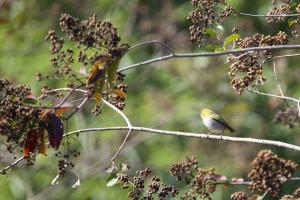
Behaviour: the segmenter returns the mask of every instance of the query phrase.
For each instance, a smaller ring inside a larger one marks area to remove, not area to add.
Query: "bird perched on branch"
[[[234,132],[234,130],[220,115],[209,109],[205,108],[203,109],[202,109],[200,114],[204,124],[212,133],[216,133],[221,134],[228,130],[231,132]]]

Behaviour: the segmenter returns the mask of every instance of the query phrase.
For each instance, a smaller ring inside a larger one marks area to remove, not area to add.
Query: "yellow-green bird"
[[[229,132],[234,132],[234,130],[220,115],[209,109],[205,108],[201,110],[201,114],[200,114],[204,124],[211,132],[221,134],[219,133],[223,133],[227,130],[231,131]]]

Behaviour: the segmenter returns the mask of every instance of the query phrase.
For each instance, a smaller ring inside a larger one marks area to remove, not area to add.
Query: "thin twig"
[[[169,46],[162,42],[157,40],[153,40],[151,41],[147,41],[139,43],[130,47],[129,50],[131,50],[135,48],[139,47],[143,45],[152,44],[159,44],[169,51],[171,54],[175,54],[175,53]]]
[[[298,112],[298,116],[300,117],[300,98],[297,104]]]
[[[73,93],[75,91],[81,87],[83,86],[81,85],[78,86],[71,89],[73,90],[70,90],[68,94],[63,98],[59,104],[55,105],[55,108],[60,108],[67,100]]]
[[[150,134],[156,134],[167,135],[180,136],[197,138],[206,139],[216,140],[227,141],[235,142],[248,143],[252,143],[264,145],[270,145],[284,148],[293,150],[298,151],[300,152],[300,146],[295,145],[283,142],[270,140],[261,139],[249,138],[236,137],[219,135],[208,134],[198,133],[185,132],[175,131],[162,130],[143,127],[136,127],[134,126],[130,128],[133,131],[138,131]],[[95,128],[83,129],[74,131],[64,134],[64,136],[66,136],[88,132],[97,132],[101,131],[118,130],[129,130],[129,128],[127,127],[106,127],[102,128]]]
[[[291,54],[281,55],[273,57],[273,59],[283,58],[288,57],[300,56],[300,53],[295,53],[297,54]]]
[[[19,158],[9,165],[4,168],[0,170],[0,174],[6,174],[7,170],[11,169],[26,158],[27,157],[23,156]]]
[[[70,119],[82,106],[86,103],[89,98],[90,97],[85,97],[81,103],[77,106],[76,106],[74,111],[67,117],[64,119],[66,120]]]
[[[249,181],[242,181],[236,180],[238,181],[230,180],[224,180],[226,181],[221,181],[217,182],[217,184],[234,185],[249,185],[253,182]],[[288,181],[300,181],[300,177],[292,177],[288,179],[286,180]],[[284,179],[283,177],[282,181],[286,181],[285,177]]]
[[[238,14],[239,15],[254,17],[295,17],[300,16],[300,14],[296,13],[284,14],[278,14],[274,15],[266,14],[255,14],[247,13],[239,12],[233,9],[234,13]]]
[[[239,53],[242,53],[250,51],[256,51],[271,50],[290,49],[300,49],[300,45],[279,45],[277,46],[269,46],[259,47],[255,47],[240,49],[236,49],[220,52],[205,52],[195,53],[183,54],[175,53],[160,57],[144,61],[131,65],[124,67],[120,67],[122,68],[118,70],[118,72],[122,72],[130,69],[153,63],[171,59],[180,58],[202,57],[203,57],[227,55]]]
[[[50,91],[68,91],[75,92],[73,91],[85,93],[86,95],[87,91],[82,89],[76,88],[56,88],[58,89],[54,89]],[[85,97],[79,105],[75,107],[75,110],[67,117],[64,119],[66,120],[70,119],[87,101],[89,98],[90,97]]]
[[[282,97],[284,97],[284,95],[280,84],[279,81],[277,73],[276,65],[276,61],[274,59],[273,62],[273,69],[275,77],[276,83]]]
[[[107,101],[103,99],[101,100],[108,106],[118,113],[125,121],[127,125],[128,129],[128,131],[122,143],[115,154],[114,155],[111,159],[112,165],[115,166],[114,161],[116,157],[117,157],[124,146],[131,132],[132,128],[132,126],[129,120],[125,114],[119,109]]]
[[[273,69],[276,82],[277,86],[282,97],[284,97],[284,96],[281,86],[279,82],[279,80],[276,67],[276,61],[277,60],[273,59]],[[286,99],[283,99],[284,101],[287,105],[288,107],[289,105]],[[299,111],[300,113],[300,110]]]
[[[252,90],[248,88],[246,88],[246,90],[252,93],[253,93],[266,96],[277,98],[289,100],[293,101],[297,103],[299,102],[299,100],[291,97],[286,96],[282,96],[266,93]]]

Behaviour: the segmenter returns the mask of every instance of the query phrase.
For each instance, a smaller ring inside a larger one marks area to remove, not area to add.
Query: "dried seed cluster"
[[[135,177],[134,175],[131,182],[127,174],[119,174],[118,177],[118,181],[122,184],[122,188],[129,188],[128,197],[131,200],[137,200],[141,199],[148,200],[152,200],[156,199],[163,200],[167,199],[171,197],[175,197],[178,193],[178,190],[173,186],[171,186],[161,182],[161,181],[158,177],[154,176],[152,177],[150,182],[147,185],[149,187],[146,187],[146,179],[148,178],[152,171],[148,168],[145,169],[140,171],[136,171]]]
[[[29,132],[34,132],[39,129],[40,118],[39,117],[41,109],[25,105],[24,100],[28,98],[31,94],[30,88],[24,85],[15,85],[11,82],[4,79],[0,79],[0,134],[5,138],[7,145],[9,153],[15,148],[21,149],[24,144],[24,140],[26,136]]]
[[[227,61],[230,65],[229,77],[231,78],[231,84],[236,91],[238,95],[241,95],[246,88],[250,86],[254,87],[254,86],[262,84],[267,80],[263,74],[263,64],[265,61],[273,56],[273,52],[269,50],[265,50],[265,51],[249,53],[239,53],[232,55],[227,58]],[[256,47],[271,46],[282,45],[287,44],[288,40],[287,34],[281,31],[273,36],[260,34],[258,33],[250,37],[236,39],[234,42],[234,48],[245,48]]]
[[[171,175],[175,176],[179,181],[184,181],[187,186],[188,186],[189,190],[190,191],[185,192],[181,199],[186,200],[193,199],[197,199],[197,197],[199,197],[205,199],[212,199],[210,195],[216,191],[217,181],[215,171],[214,169],[208,170],[203,169],[198,166],[198,163],[195,157],[191,157],[193,158],[187,158],[186,161],[172,165],[171,169],[170,170]]]
[[[282,110],[278,111],[274,117],[273,121],[276,123],[282,124],[289,127],[289,128],[293,128],[295,125],[300,124],[299,110],[297,108],[293,108],[291,107],[289,108],[284,109],[286,110]]]
[[[120,109],[125,108],[125,98],[127,85],[123,84],[124,75],[117,73],[119,62],[121,58],[126,52],[129,47],[126,43],[120,44],[121,39],[117,32],[117,28],[109,21],[98,21],[95,14],[87,19],[82,21],[77,18],[67,14],[62,14],[60,20],[60,24],[62,32],[67,34],[70,41],[74,43],[74,48],[65,48],[64,45],[65,41],[62,37],[58,37],[54,30],[50,30],[46,38],[50,42],[51,64],[54,68],[55,73],[54,77],[60,79],[68,79],[67,85],[74,88],[77,83],[87,88],[89,98],[96,98],[97,103],[92,111],[96,115],[100,115],[102,106],[100,104],[102,97]],[[77,72],[81,66],[86,66],[90,68],[88,76],[84,77]],[[53,76],[38,74],[37,72],[37,79],[40,80],[46,79]]]
[[[251,181],[251,185],[250,183],[249,188],[252,192],[256,190],[262,193],[268,192],[268,196],[269,195],[274,198],[277,196],[283,183],[285,183],[292,175],[298,165],[290,160],[287,160],[280,158],[269,150],[261,150],[257,155],[255,159],[252,163],[252,169],[248,175],[248,176]]]
[[[267,13],[268,17],[266,17],[267,21],[270,23],[284,21],[285,18],[282,16],[271,16],[274,15],[282,15],[295,13],[299,13],[300,11],[300,3],[288,0],[281,0],[279,1],[273,0],[272,5],[273,3],[273,6],[271,10]],[[295,17],[296,18],[290,18],[290,20],[292,19],[298,21],[296,22],[300,21]]]
[[[191,37],[190,38],[191,41],[201,43],[204,38],[209,36],[210,35],[206,32],[208,28],[213,28],[219,23],[227,17],[233,12],[233,8],[229,5],[227,4],[225,0],[218,0],[214,1],[206,0],[192,0],[192,4],[194,8],[194,10],[190,12],[187,18],[187,19],[191,21],[192,25],[189,28]]]
[[[236,192],[231,195],[231,200],[249,200],[249,196],[245,193],[241,191],[240,192]]]

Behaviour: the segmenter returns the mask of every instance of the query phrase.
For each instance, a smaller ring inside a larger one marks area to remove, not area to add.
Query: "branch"
[[[277,73],[276,65],[276,61],[274,59],[273,62],[273,69],[275,77],[275,78],[277,85],[277,86],[282,97],[284,97],[284,95],[280,84],[279,81]]]
[[[188,132],[172,131],[155,129],[143,127],[136,127],[135,126],[131,127],[132,132],[133,131],[138,131],[150,134],[156,134],[167,135],[180,136],[207,139],[236,142],[247,143],[252,143],[264,145],[268,145],[280,147],[293,150],[298,151],[300,152],[300,146],[295,145],[283,142],[270,140],[261,139],[249,138],[234,137],[230,136],[216,135],[211,134],[195,133]],[[78,134],[86,132],[95,132],[113,130],[129,130],[129,128],[127,127],[107,127],[103,128],[95,128],[83,129],[74,131],[64,134],[64,137],[69,135]]]
[[[235,49],[226,51],[218,52],[207,52],[184,54],[174,53],[164,56],[144,61],[131,65],[124,67],[120,67],[122,68],[118,70],[118,72],[122,72],[130,69],[139,67],[144,65],[162,61],[177,58],[183,58],[200,57],[219,56],[234,54],[239,53],[244,53],[250,51],[256,51],[271,50],[290,49],[300,49],[300,45],[299,44],[297,45],[287,45],[269,46],[259,47],[255,47],[240,49]]]
[[[152,44],[159,44],[169,51],[171,54],[175,54],[173,50],[167,45],[160,41],[156,40],[151,40],[153,41],[147,41],[139,43],[130,47],[129,50],[131,50],[135,48],[139,47],[143,45]]]
[[[27,157],[23,156],[19,158],[9,165],[4,168],[0,170],[0,174],[6,174],[7,170],[11,169],[12,168],[22,161]]]
[[[266,96],[277,98],[288,100],[295,101],[293,102],[299,103],[299,100],[291,97],[286,96],[282,96],[271,94],[266,93],[252,90],[248,88],[246,88],[246,90],[252,93]]]
[[[281,55],[273,57],[274,60],[279,58],[292,57],[296,56],[300,56],[300,53],[295,53],[297,54],[291,54]]]
[[[124,119],[127,124],[128,131],[122,143],[115,154],[114,155],[111,159],[112,165],[112,166],[116,165],[114,163],[115,158],[117,157],[124,146],[131,132],[132,128],[132,126],[129,120],[125,114],[119,109],[107,101],[103,99],[102,100],[104,103],[115,111]]]
[[[75,110],[67,117],[64,119],[66,120],[70,119],[82,106],[86,103],[89,98],[90,97],[85,97],[79,105],[75,107]]]
[[[268,14],[255,14],[247,13],[239,12],[234,9],[233,8],[234,13],[238,14],[239,15],[245,16],[256,17],[279,17],[277,18],[286,17],[295,17],[300,16],[300,14],[299,13],[295,13],[281,14],[272,15]]]

